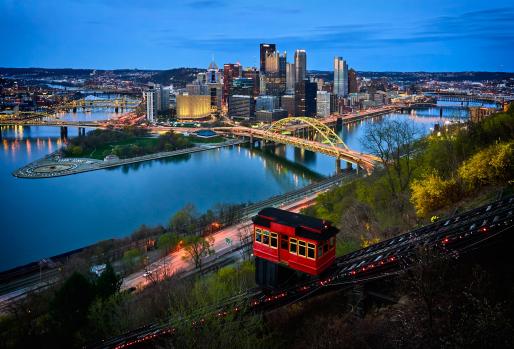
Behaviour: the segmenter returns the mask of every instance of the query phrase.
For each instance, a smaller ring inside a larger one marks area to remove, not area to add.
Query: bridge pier
[[[119,109],[116,105],[115,109],[115,113],[118,113],[119,111]]]
[[[351,162],[347,162],[346,165],[347,163],[347,169],[348,171],[352,171],[353,170],[353,166]]]
[[[74,112],[72,113],[77,113],[77,107],[73,107],[72,111]]]
[[[441,107],[439,112],[439,116],[442,117],[443,115],[443,108]]]
[[[335,163],[336,171],[334,172],[338,175],[341,174],[341,160],[338,158],[336,158]]]
[[[68,138],[68,130],[67,126],[61,126],[60,131],[60,137],[63,141],[64,140]]]
[[[81,137],[85,136],[86,132],[85,131],[85,127],[79,127],[78,130],[78,136]]]
[[[343,121],[342,122],[342,117],[338,117],[336,120],[336,128],[338,128],[342,127]]]

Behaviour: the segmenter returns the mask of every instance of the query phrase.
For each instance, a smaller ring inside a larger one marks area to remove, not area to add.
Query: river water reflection
[[[166,224],[170,216],[187,203],[193,203],[200,212],[211,208],[217,203],[229,203],[254,202],[301,187],[334,173],[335,159],[284,145],[262,150],[254,150],[239,146],[208,151],[185,156],[136,164],[117,168],[51,179],[19,179],[10,175],[14,170],[55,150],[62,145],[59,128],[47,127],[1,127],[0,152],[0,185],[2,197],[0,204],[0,271],[9,268],[90,244],[103,239],[126,236],[142,224],[152,225]],[[414,120],[426,133],[436,123],[450,120],[445,118],[439,118],[439,108],[421,110],[409,115],[395,114],[384,117],[401,119],[408,118]],[[360,140],[366,128],[371,122],[380,122],[382,117],[345,126],[338,131],[351,149],[364,150]],[[453,120],[466,118],[467,110],[456,116],[454,107],[444,108],[444,115],[451,116]],[[77,129],[69,128],[68,137],[77,136]]]

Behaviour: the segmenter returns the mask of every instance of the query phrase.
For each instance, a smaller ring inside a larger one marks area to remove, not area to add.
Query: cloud
[[[225,2],[221,0],[193,0],[186,3],[187,6],[195,9],[210,8],[217,8],[226,6]]]

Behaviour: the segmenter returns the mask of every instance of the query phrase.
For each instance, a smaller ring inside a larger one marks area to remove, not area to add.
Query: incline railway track
[[[214,307],[199,309],[186,318],[165,322],[156,322],[91,345],[90,348],[123,348],[145,343],[176,332],[177,320],[192,326],[199,326],[210,316],[222,319],[231,314],[267,311],[312,297],[318,292],[329,287],[342,289],[380,279],[392,277],[402,273],[416,265],[416,253],[420,247],[436,247],[453,256],[471,252],[497,237],[510,231],[514,226],[514,197],[509,197],[453,216],[408,232],[337,258],[333,266],[326,271],[325,276],[282,289],[267,293],[257,289],[253,289],[224,301]]]

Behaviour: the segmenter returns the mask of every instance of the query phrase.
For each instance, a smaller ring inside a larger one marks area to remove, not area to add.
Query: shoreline
[[[15,177],[25,179],[40,179],[60,177],[99,170],[117,167],[125,165],[171,157],[221,148],[246,143],[246,141],[237,139],[215,144],[197,144],[193,147],[167,152],[162,152],[125,159],[107,161],[88,158],[62,158],[59,154],[58,150],[28,164],[11,173]]]

